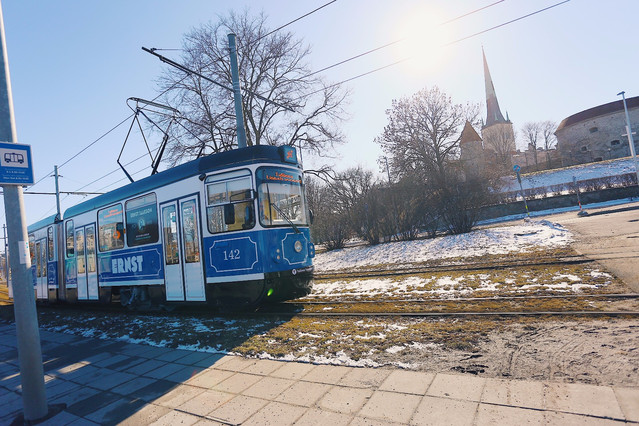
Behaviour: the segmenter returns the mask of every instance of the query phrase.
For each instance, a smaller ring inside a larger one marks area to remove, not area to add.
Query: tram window
[[[157,211],[156,195],[152,193],[129,201],[125,203],[126,217],[126,227],[127,245],[130,247],[159,242],[158,218]]]
[[[74,256],[74,225],[72,220],[66,221],[65,228],[66,250],[66,257],[69,258]]]
[[[255,226],[254,203],[254,192],[252,188],[251,176],[249,171],[242,171],[215,177],[213,182],[207,184],[207,219],[208,229],[210,233],[217,233],[240,230],[250,229]]]
[[[258,179],[258,193],[260,220],[263,226],[278,226],[303,225],[307,224],[307,216],[301,175],[295,171],[271,168],[258,169],[257,175]]]
[[[177,219],[175,206],[171,205],[162,208],[162,217],[164,241],[165,253],[165,264],[170,265],[179,264],[179,252],[177,228]]]
[[[41,272],[40,276],[42,277],[46,277],[47,275],[47,257],[46,250],[47,252],[47,247],[43,242],[40,246],[41,251],[40,256],[40,264]]]
[[[48,254],[48,261],[54,261],[55,258],[54,253],[54,236],[53,227],[49,227],[47,231]]]
[[[35,253],[36,259],[35,258],[36,271],[36,275],[38,278],[42,276],[41,273],[42,269],[41,267],[42,263],[41,252],[41,243],[39,242],[35,244]]]
[[[29,250],[31,262],[31,265],[35,265],[36,263],[35,238],[33,234],[32,234],[28,236],[29,242]]]
[[[87,272],[91,273],[96,271],[96,263],[95,234],[94,227],[92,226],[86,228],[86,236],[87,268]]]
[[[184,244],[185,263],[196,263],[200,261],[199,241],[198,228],[196,209],[196,205],[195,201],[190,200],[181,205],[182,232],[182,236]]]
[[[117,204],[99,211],[98,212],[98,227],[99,247],[101,252],[111,251],[112,250],[124,248],[124,231],[123,212],[121,204]]]
[[[77,274],[85,274],[85,249],[84,230],[79,228],[76,232],[75,238],[77,258]]]

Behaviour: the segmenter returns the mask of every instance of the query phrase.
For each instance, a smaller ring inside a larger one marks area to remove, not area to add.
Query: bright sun
[[[446,20],[432,8],[422,7],[412,11],[411,15],[402,21],[402,26],[398,31],[402,40],[398,45],[398,53],[401,59],[408,58],[407,65],[415,73],[433,72],[437,71],[443,66],[446,59],[448,49],[443,45],[450,41],[450,32],[445,25],[441,24]]]

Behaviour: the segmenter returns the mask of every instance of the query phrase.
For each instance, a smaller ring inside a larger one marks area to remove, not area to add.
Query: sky
[[[377,161],[383,154],[374,139],[382,133],[392,100],[407,97],[424,88],[436,86],[450,95],[455,103],[480,103],[485,117],[482,51],[483,46],[503,114],[507,113],[517,130],[530,121],[552,120],[557,122],[584,109],[619,99],[617,93],[624,90],[627,97],[639,95],[636,73],[639,68],[634,18],[639,14],[639,3],[635,0],[573,0],[548,10],[479,35],[472,35],[555,4],[561,0],[505,0],[447,24],[442,23],[493,3],[498,0],[394,0],[339,0],[285,28],[311,46],[310,69],[320,69],[401,38],[405,41],[322,73],[328,82],[339,82],[410,56],[410,60],[346,83],[351,93],[343,128],[347,143],[336,146],[329,159],[304,158],[307,169],[328,162],[340,170],[358,165],[380,173]],[[130,124],[126,99],[132,96],[152,100],[158,93],[156,80],[167,67],[140,47],[180,48],[185,33],[233,10],[266,13],[269,27],[277,28],[323,5],[330,0],[297,1],[289,0],[254,1],[158,0],[91,2],[75,0],[48,2],[30,0],[6,0],[2,2],[17,130],[17,142],[32,146],[36,185],[26,190],[24,202],[28,224],[55,213],[55,197],[48,195],[27,195],[31,192],[54,192],[53,165],[60,166],[60,191],[104,192],[128,183],[116,162]],[[139,139],[129,141],[122,157],[126,163],[143,153],[144,143]],[[62,210],[84,200],[84,196],[62,196]],[[149,164],[147,159],[131,165],[130,171],[140,170]],[[179,59],[179,51],[166,51],[167,56]],[[134,175],[137,179],[148,175],[149,171]],[[2,206],[0,225],[6,220]]]

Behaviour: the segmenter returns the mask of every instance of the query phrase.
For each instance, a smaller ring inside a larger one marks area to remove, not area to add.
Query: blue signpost
[[[31,147],[28,145],[14,143],[0,142],[0,185],[32,185],[34,182],[34,176],[32,164]]]

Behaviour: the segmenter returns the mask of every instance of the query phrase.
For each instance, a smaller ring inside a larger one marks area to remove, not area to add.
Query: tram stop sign
[[[520,173],[521,167],[517,164],[513,166],[513,169],[516,174],[518,180],[521,186],[521,180]]]
[[[6,142],[0,142],[0,185],[32,185],[34,182],[34,175],[32,165],[31,149],[30,145],[26,145]]]

